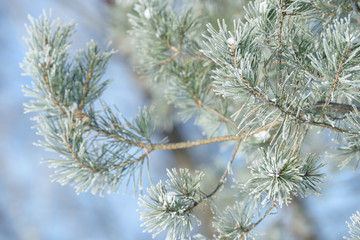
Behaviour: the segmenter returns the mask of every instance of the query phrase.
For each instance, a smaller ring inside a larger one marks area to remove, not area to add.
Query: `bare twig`
[[[269,215],[271,210],[278,205],[276,204],[278,203],[274,202],[272,204],[267,210],[264,214],[258,221],[251,225],[251,227],[247,228],[246,231],[247,232],[251,231],[253,229],[262,222],[265,218],[265,217]]]
[[[229,161],[227,165],[227,167],[225,171],[220,179],[219,183],[218,184],[214,190],[209,194],[202,198],[204,199],[211,198],[221,187],[224,183],[227,176],[230,170],[232,164],[235,158],[236,154],[237,153],[241,143],[241,140],[239,140],[235,148],[230,160]]]

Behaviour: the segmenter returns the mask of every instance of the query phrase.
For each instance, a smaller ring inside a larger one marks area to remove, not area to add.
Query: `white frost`
[[[266,13],[267,8],[268,6],[267,1],[262,1],[264,2],[260,3],[259,8],[259,13]]]
[[[235,43],[235,39],[232,37],[229,38],[225,41],[230,45],[236,44]]]
[[[170,204],[170,205],[174,203],[176,199],[176,195],[178,195],[174,192],[167,192],[165,195],[165,199],[166,203]]]
[[[254,135],[253,135],[256,139],[264,142],[270,138],[270,133],[267,131],[263,131],[258,133]]]
[[[144,15],[146,19],[150,19],[151,15],[150,10],[149,8],[146,8],[144,12]]]

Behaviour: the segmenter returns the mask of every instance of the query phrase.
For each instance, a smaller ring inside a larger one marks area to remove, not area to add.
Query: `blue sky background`
[[[77,195],[72,187],[49,182],[52,169],[48,169],[46,164],[40,164],[41,159],[55,156],[33,145],[39,138],[31,127],[35,124],[28,119],[32,116],[23,114],[23,102],[28,101],[23,95],[21,85],[31,83],[29,77],[22,77],[19,63],[23,60],[27,47],[22,37],[27,36],[24,25],[27,21],[27,14],[37,17],[45,10],[52,8],[54,16],[61,18],[65,23],[74,20],[77,24],[76,33],[73,39],[73,47],[76,49],[84,47],[91,38],[105,46],[108,41],[108,14],[101,0],[0,0],[0,157],[0,239],[43,240],[70,240],[115,239],[138,240],[151,239],[151,235],[143,232],[140,226],[137,199],[133,197],[132,188],[123,194],[106,195],[103,199],[88,193]],[[332,240],[341,239],[348,231],[345,223],[356,210],[360,210],[360,182],[359,173],[344,169],[340,174],[328,179],[323,191],[323,195],[319,197],[310,197],[305,203],[314,221],[320,239]],[[105,78],[113,78],[111,86],[105,93],[103,99],[110,104],[116,104],[124,115],[130,117],[136,115],[139,105],[145,104],[145,99],[133,79],[133,73],[118,53],[112,58]],[[154,180],[164,175],[164,161],[154,161],[151,166],[154,173],[161,172]],[[151,157],[171,159],[169,154],[162,155],[156,153]],[[329,170],[328,175],[334,175]]]

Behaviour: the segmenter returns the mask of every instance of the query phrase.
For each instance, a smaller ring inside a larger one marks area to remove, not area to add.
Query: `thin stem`
[[[268,103],[278,108],[280,111],[289,116],[295,120],[302,123],[309,123],[310,125],[322,127],[330,129],[341,133],[345,133],[350,135],[354,135],[355,133],[348,131],[348,130],[332,126],[332,125],[325,123],[322,122],[308,121],[302,118],[301,115],[298,116],[294,113],[290,111],[286,110],[281,106],[270,100],[269,99]]]
[[[90,129],[91,129],[99,133],[117,140],[128,144],[134,146],[140,147],[146,149],[148,149],[148,151],[157,150],[173,150],[178,149],[189,148],[204,145],[213,143],[230,141],[241,140],[245,137],[245,134],[216,137],[209,138],[192,141],[174,143],[160,144],[145,144],[141,142],[135,142],[124,138],[116,134],[111,133],[104,130],[100,129],[93,125],[89,125]]]
[[[350,50],[350,47],[346,52],[341,59],[340,63],[338,65],[337,71],[335,77],[333,86],[328,98],[324,106],[323,118],[323,122],[324,121],[326,113],[327,113],[327,108],[331,101],[333,97],[333,95],[335,91],[339,81],[339,78],[343,64],[344,61],[348,54]]]
[[[235,158],[237,152],[243,139],[242,139],[240,140],[239,140],[229,161],[227,165],[227,167],[219,181],[218,185],[217,186],[211,193],[202,198],[201,202],[202,201],[205,199],[212,197],[221,187],[224,183],[227,176],[230,170],[232,164]],[[279,122],[275,122],[277,123],[270,123],[259,129],[250,133],[249,136],[252,136],[260,132],[267,130],[272,127],[277,125],[281,123]]]
[[[59,103],[56,99],[51,89],[48,73],[48,68],[45,68],[45,62],[43,65],[45,72],[45,83],[51,99],[52,101],[58,109],[62,114],[66,114],[66,111],[64,109]]]
[[[99,171],[87,165],[83,162],[80,159],[73,149],[65,133],[63,133],[63,138],[68,148],[68,149],[72,155],[75,160],[80,164],[80,166],[89,170],[92,172],[96,172]]]
[[[210,63],[214,63],[215,62],[210,59],[206,58],[205,57],[194,54],[191,54],[184,51],[180,51],[181,54],[187,56],[195,58],[202,61]]]
[[[133,160],[129,162],[122,163],[118,165],[115,165],[113,168],[112,166],[112,170],[118,169],[129,165],[135,164],[137,162],[141,161],[147,156],[148,156],[151,151],[146,151],[146,153],[145,153],[138,158]]]
[[[208,105],[205,104],[201,101],[200,100],[201,107],[203,107],[213,113],[219,117],[220,117],[220,121],[224,121],[229,123],[230,124],[236,129],[237,129],[237,124],[233,121],[222,114],[213,108]]]
[[[94,61],[91,65],[87,75],[87,79],[84,86],[84,96],[80,103],[79,110],[82,110],[84,108],[85,102],[84,100],[86,99],[90,89],[89,86],[90,82],[92,78],[94,67]]]
[[[282,39],[281,39],[283,24],[284,16],[286,15],[285,12],[283,12],[284,3],[283,0],[281,0],[280,5],[280,19],[279,23],[278,38],[278,74],[278,83],[281,87],[282,77],[281,71],[282,51]]]
[[[230,124],[236,129],[237,129],[237,124],[233,121],[212,107],[204,103],[198,96],[194,94],[189,86],[186,82],[187,81],[183,81],[184,85],[185,85],[188,92],[193,98],[196,104],[200,107],[202,107],[215,114],[216,115],[220,118],[220,121],[224,121],[229,123]]]
[[[179,51],[175,51],[175,53],[167,59],[160,63],[158,64],[160,65],[164,65],[170,62],[176,58],[176,57],[179,53]]]
[[[95,131],[101,134],[109,137],[119,141],[122,142],[126,143],[133,146],[141,147],[144,146],[140,143],[131,141],[120,136],[116,134],[111,133],[101,129],[94,125],[88,125],[90,129]]]
[[[149,149],[156,150],[170,150],[188,148],[204,145],[212,143],[222,142],[231,141],[235,141],[235,140],[239,141],[244,139],[246,135],[244,133],[237,136],[235,135],[226,136],[209,138],[207,139],[203,139],[192,141],[175,143],[161,144],[154,144],[149,146]]]
[[[171,45],[167,43],[168,48],[175,52],[174,53],[174,54],[164,61],[159,64],[160,65],[164,65],[174,60],[180,53],[181,48],[183,39],[184,37],[186,25],[184,24],[181,32],[179,40],[178,45],[177,47]]]
[[[272,204],[267,210],[264,214],[258,221],[253,224],[248,228],[247,227],[246,232],[248,232],[255,228],[258,225],[264,220],[266,216],[268,216],[270,212],[273,208],[277,206],[277,204],[278,203],[274,202]]]
[[[204,197],[203,199],[206,199],[212,197],[221,187],[224,183],[227,176],[230,170],[232,164],[235,158],[236,154],[237,153],[241,143],[241,140],[239,140],[235,148],[230,160],[229,161],[227,165],[227,167],[225,171],[220,179],[219,183],[218,184],[214,190],[209,194]]]

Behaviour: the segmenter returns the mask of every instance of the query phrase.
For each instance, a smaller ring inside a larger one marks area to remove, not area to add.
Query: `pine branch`
[[[286,14],[283,9],[284,5],[284,0],[281,0],[280,5],[280,12],[279,10],[280,18],[279,22],[278,39],[278,50],[277,54],[278,62],[278,76],[277,83],[278,83],[280,87],[282,83],[281,63],[282,65],[282,33],[284,17]]]
[[[275,202],[274,201],[271,205],[266,211],[260,219],[249,227],[250,228],[245,229],[244,233],[245,232],[247,233],[249,232],[255,228],[257,226],[264,220],[266,216],[268,216],[273,208],[277,206],[277,203]],[[240,240],[244,240],[245,239],[245,235],[243,235],[240,239]]]
[[[94,69],[94,61],[91,65],[89,70],[87,74],[87,78],[85,83],[84,86],[84,96],[81,100],[79,107],[79,110],[82,111],[84,107],[85,103],[85,99],[86,99],[90,90],[89,85],[92,78],[93,73]]]
[[[204,199],[211,198],[223,185],[228,174],[231,168],[231,166],[234,160],[240,146],[241,142],[242,141],[238,141],[238,142],[235,148],[230,160],[229,161],[227,165],[227,167],[225,171],[220,179],[219,183],[218,184],[214,190],[209,194],[202,198]]]
[[[66,133],[63,133],[63,138],[67,146],[69,151],[72,155],[73,157],[80,166],[84,168],[89,170],[94,173],[97,172],[98,172],[98,170],[91,167],[87,165],[83,162],[80,159],[73,149],[68,139],[68,135],[67,137]]]
[[[245,24],[240,20],[234,22],[233,30],[229,30],[225,21],[218,21],[218,30],[208,23],[208,36],[204,35],[202,18],[194,14],[198,9],[179,10],[180,3],[175,7],[167,0],[140,0],[134,6],[134,14],[130,15],[131,32],[137,52],[140,71],[152,78],[168,101],[176,106],[184,121],[196,116],[195,123],[201,126],[209,137],[191,141],[177,142],[154,141],[156,109],[142,108],[134,119],[128,120],[103,103],[103,110],[95,110],[96,103],[109,82],[101,80],[110,56],[115,52],[106,50],[100,54],[96,43],[92,41],[87,46],[85,51],[79,51],[73,56],[68,55],[73,26],[49,20],[46,14],[38,20],[30,19],[32,25],[27,27],[30,36],[27,40],[29,50],[22,66],[26,74],[30,75],[34,81],[31,86],[25,87],[26,95],[35,99],[26,104],[26,110],[40,113],[35,118],[38,124],[38,131],[45,139],[38,144],[49,150],[58,152],[63,159],[49,160],[50,166],[56,168],[54,179],[62,184],[73,184],[78,192],[89,191],[93,193],[116,192],[125,179],[138,179],[141,188],[142,167],[153,151],[184,149],[215,143],[236,141],[235,147],[224,171],[210,193],[205,194],[200,187],[204,173],[197,171],[193,177],[187,169],[167,171],[168,179],[150,187],[147,195],[140,196],[141,217],[148,232],[154,232],[154,238],[161,232],[167,231],[166,239],[191,239],[193,224],[197,219],[193,211],[195,207],[207,202],[220,192],[229,174],[241,145],[249,153],[251,178],[244,184],[239,184],[242,196],[236,198],[235,205],[217,213],[214,226],[219,238],[236,239],[252,239],[257,234],[253,231],[273,210],[291,203],[292,195],[305,197],[311,194],[319,194],[325,175],[319,171],[324,165],[315,154],[304,155],[301,148],[312,126],[319,127],[343,134],[338,148],[346,163],[354,160],[358,164],[360,121],[358,109],[360,82],[358,75],[360,68],[360,30],[353,23],[354,16],[343,14],[352,11],[360,11],[356,1],[349,1],[339,5],[340,0],[320,1],[275,1],[261,0],[251,1],[245,9]],[[358,229],[358,218],[354,219],[351,228],[351,234]],[[254,153],[254,149],[260,149],[259,153]]]
[[[350,47],[349,47],[344,54],[341,59],[338,65],[335,77],[333,86],[332,87],[331,91],[326,102],[324,106],[323,117],[322,116],[323,121],[324,121],[326,113],[327,113],[327,108],[330,103],[334,97],[334,93],[339,82],[339,78],[343,65],[344,62],[346,58],[350,51]]]
[[[66,114],[66,111],[64,109],[56,99],[51,89],[48,73],[49,69],[47,68],[45,63],[42,64],[44,65],[42,65],[44,69],[45,74],[44,78],[47,89],[49,94],[52,101],[60,112],[63,114]],[[49,65],[50,63],[50,59],[48,63]]]

